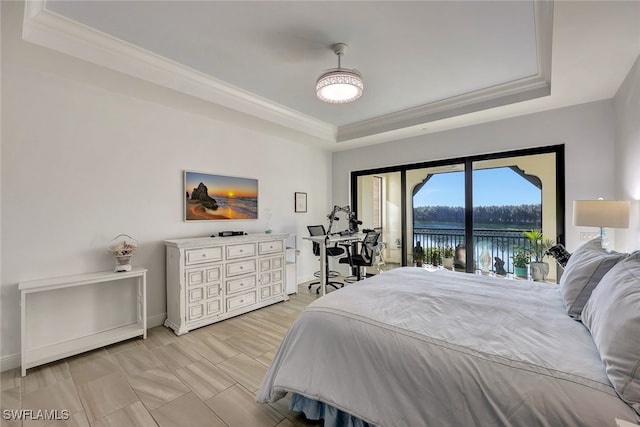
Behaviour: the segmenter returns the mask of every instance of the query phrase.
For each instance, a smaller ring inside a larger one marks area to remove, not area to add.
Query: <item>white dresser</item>
[[[285,240],[288,234],[264,234],[260,233],[240,236],[181,239],[163,241],[166,246],[167,318],[164,324],[180,335],[196,328],[235,316],[278,302],[288,299],[285,291]]]

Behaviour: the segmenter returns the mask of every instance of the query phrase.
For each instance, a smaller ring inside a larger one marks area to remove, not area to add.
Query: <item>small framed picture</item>
[[[303,192],[295,192],[295,212],[298,213],[302,213],[307,212],[307,193]]]

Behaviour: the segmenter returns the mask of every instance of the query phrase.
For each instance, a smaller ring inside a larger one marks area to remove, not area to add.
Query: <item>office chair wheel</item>
[[[331,286],[337,290],[337,289],[342,288],[344,287],[344,283],[338,282],[329,282],[325,285],[330,286]],[[317,290],[316,288],[316,293],[319,294],[321,286],[318,286]],[[337,286],[338,284],[339,286],[339,287]]]
[[[308,290],[311,290],[312,286],[316,285],[320,285],[321,283],[319,281],[317,282],[311,282],[308,286]],[[319,289],[320,286],[317,288]]]

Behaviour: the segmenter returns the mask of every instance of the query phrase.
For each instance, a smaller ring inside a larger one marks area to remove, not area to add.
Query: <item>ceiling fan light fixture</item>
[[[332,46],[334,52],[338,57],[338,68],[331,69],[326,71],[317,79],[316,86],[316,95],[321,101],[333,104],[340,104],[352,102],[358,99],[362,96],[364,87],[362,76],[359,71],[352,69],[347,69],[341,68],[340,58],[344,53],[347,46],[343,43],[339,43]]]

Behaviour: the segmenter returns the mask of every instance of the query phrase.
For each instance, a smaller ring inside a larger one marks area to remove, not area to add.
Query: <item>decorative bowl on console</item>
[[[115,272],[124,272],[131,271],[132,267],[130,263],[132,257],[138,247],[138,243],[136,239],[126,234],[120,234],[111,240],[108,246],[108,250],[115,257]]]

